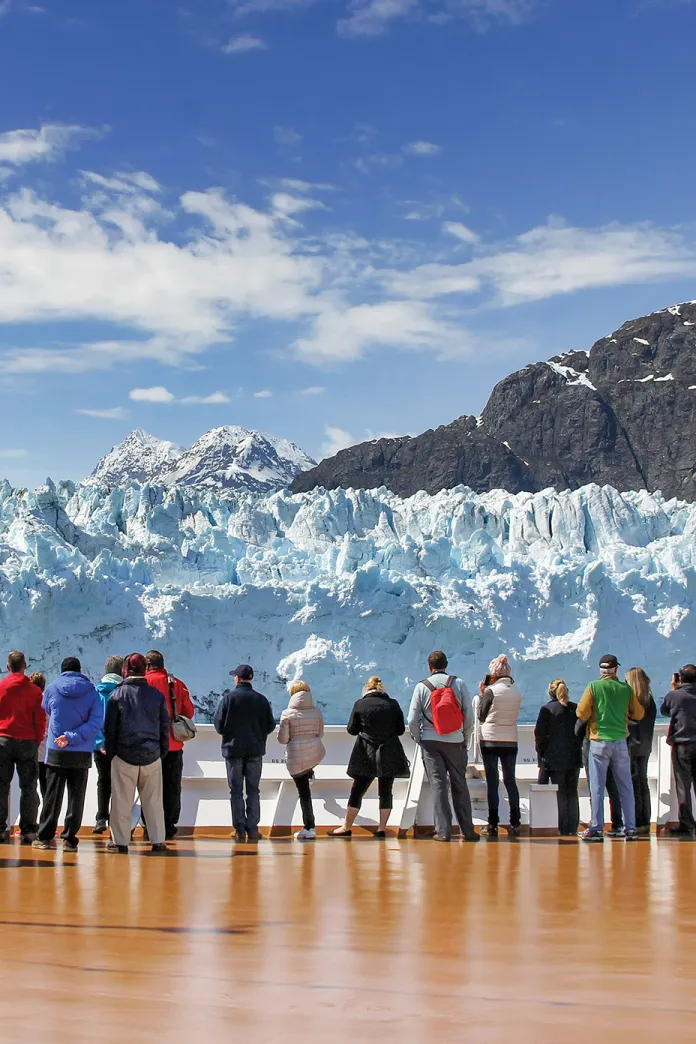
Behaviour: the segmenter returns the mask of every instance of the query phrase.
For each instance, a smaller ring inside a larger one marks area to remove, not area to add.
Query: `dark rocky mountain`
[[[531,364],[497,384],[480,418],[466,417],[413,438],[384,439],[349,447],[295,478],[290,488],[295,493],[318,487],[374,488],[383,484],[402,496],[422,490],[432,493],[464,483],[479,493],[500,487],[510,492],[537,491],[549,487],[576,488],[591,482],[610,484],[620,490],[648,488],[691,501],[696,500],[696,301],[669,308],[628,322],[610,336],[597,341],[589,352],[571,352],[544,363]]]

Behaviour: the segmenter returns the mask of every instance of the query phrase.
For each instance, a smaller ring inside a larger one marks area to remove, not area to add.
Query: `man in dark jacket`
[[[229,673],[235,677],[235,689],[224,693],[216,712],[214,722],[216,730],[222,737],[222,753],[226,762],[235,839],[240,843],[262,839],[258,827],[260,816],[260,782],[267,738],[275,729],[275,722],[269,700],[251,687],[254,674],[252,667],[244,664]],[[246,784],[246,808],[244,798],[244,784]]]
[[[669,831],[675,835],[693,837],[696,833],[696,822],[693,815],[691,793],[692,785],[696,784],[696,665],[688,664],[681,668],[679,675],[679,682],[672,682],[672,690],[664,698],[660,713],[671,718],[666,742],[672,747],[672,764],[679,810],[679,824]]]
[[[166,840],[172,840],[176,837],[181,808],[181,799],[183,768],[183,742],[178,741],[170,729],[168,754],[164,757],[162,766],[163,780],[163,797]],[[149,684],[156,688],[164,695],[170,717],[173,718],[175,713],[192,719],[196,712],[186,684],[166,671],[163,654],[156,650],[150,650],[146,655],[147,672],[146,677]],[[171,705],[173,696],[175,706]]]
[[[113,840],[106,846],[109,851],[127,854],[131,830],[131,814],[137,788],[153,852],[166,851],[162,791],[162,758],[168,753],[170,720],[164,695],[146,681],[146,660],[140,653],[133,653],[125,659],[123,667],[124,680],[113,692],[108,703],[104,730],[106,754],[111,759],[112,797],[110,823]]]
[[[9,841],[8,824],[10,788],[16,767],[20,789],[20,831],[22,843],[32,843],[36,836],[39,802],[37,789],[38,771],[38,746],[44,738],[46,719],[41,704],[43,696],[41,690],[26,677],[26,661],[23,652],[13,651],[8,654],[7,669],[9,673],[0,683],[0,844]]]

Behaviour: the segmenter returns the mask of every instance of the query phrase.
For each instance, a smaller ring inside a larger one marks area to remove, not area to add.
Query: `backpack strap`
[[[170,673],[168,676],[169,689],[172,711],[171,719],[175,719],[178,715],[177,712],[175,690],[175,679]]]
[[[429,690],[431,692],[437,691],[436,690],[436,686],[431,682],[427,679],[424,679],[421,683],[425,685]]]

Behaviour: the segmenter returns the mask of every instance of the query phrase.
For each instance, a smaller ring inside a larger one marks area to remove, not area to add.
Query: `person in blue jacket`
[[[83,673],[79,659],[70,657],[62,661],[60,676],[45,689],[42,705],[48,719],[46,739],[46,791],[37,838],[33,843],[33,848],[48,849],[55,847],[55,836],[66,786],[68,794],[67,812],[64,820],[63,851],[76,852],[78,847],[78,834],[82,821],[88,776],[96,739],[103,727],[104,713],[102,700],[94,685]]]
[[[97,811],[95,824],[92,833],[96,835],[101,835],[107,832],[110,815],[111,789],[111,760],[106,753],[104,733],[101,729],[95,741],[94,758],[98,776],[97,787]],[[102,700],[105,719],[107,706],[111,695],[122,682],[122,671],[124,658],[119,656],[111,656],[106,661],[104,669],[105,673],[96,688]]]

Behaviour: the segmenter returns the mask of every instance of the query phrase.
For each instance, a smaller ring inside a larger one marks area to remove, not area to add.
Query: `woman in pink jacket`
[[[288,708],[282,712],[277,740],[286,746],[286,761],[288,769],[297,787],[303,819],[303,828],[294,835],[298,841],[315,840],[316,835],[310,783],[314,776],[314,769],[325,757],[325,749],[321,739],[324,732],[323,716],[319,708],[314,706],[311,690],[307,682],[297,681],[290,686],[290,700]]]

